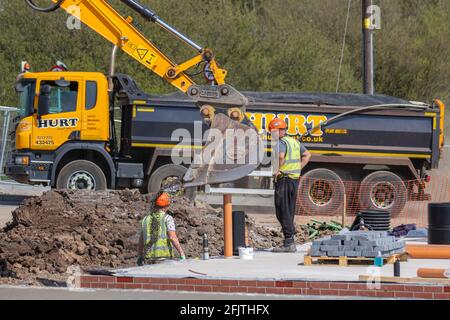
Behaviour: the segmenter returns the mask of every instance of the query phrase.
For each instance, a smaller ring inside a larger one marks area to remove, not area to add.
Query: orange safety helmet
[[[285,121],[279,118],[276,118],[272,120],[269,125],[269,131],[271,132],[275,130],[282,129],[287,129],[287,125]]]
[[[155,202],[156,206],[164,208],[170,205],[170,198],[169,194],[165,193],[162,193],[162,194],[158,196]]]

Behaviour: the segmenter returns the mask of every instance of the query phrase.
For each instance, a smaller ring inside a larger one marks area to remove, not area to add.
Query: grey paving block
[[[343,245],[346,246],[351,246],[355,247],[358,246],[359,242],[358,240],[345,240],[344,242],[343,240]]]
[[[371,251],[363,251],[362,254],[363,257],[372,258],[373,258],[377,257],[378,253],[379,252]]]
[[[374,247],[373,251],[377,252],[380,251],[380,252],[393,250],[393,248],[391,244],[386,244],[386,245]]]
[[[362,254],[361,251],[345,251],[345,256],[350,257],[361,257]]]
[[[320,257],[324,255],[324,252],[318,251],[311,251],[311,256],[314,257]]]
[[[355,246],[354,248],[354,246],[349,246],[341,245],[343,246],[339,246],[338,250],[341,251],[354,251]]]
[[[322,240],[315,240],[312,242],[312,246],[318,246],[322,245]]]
[[[328,246],[338,246],[342,244],[342,241],[338,240],[326,240],[321,244]]]
[[[386,242],[391,243],[396,242],[396,237],[394,236],[389,236],[382,238],[385,239]]]
[[[345,252],[343,251],[330,251],[326,254],[330,257],[338,257],[345,256]]]
[[[394,243],[389,244],[391,250],[399,249],[400,248],[400,244],[398,242],[394,242]]]
[[[371,233],[373,234],[375,238],[384,238],[388,236],[388,232],[386,231],[372,231]]]
[[[375,247],[379,245],[380,243],[379,241],[373,240],[360,240],[359,243],[360,246],[363,247]]]
[[[375,247],[367,247],[359,246],[355,248],[354,251],[359,251],[363,252],[368,251],[373,251],[373,248]]]
[[[374,240],[387,237],[388,235],[389,234],[385,231],[356,231],[348,234],[349,235],[350,235],[357,240]]]
[[[377,232],[371,231],[361,231],[360,230],[359,235],[368,237],[370,239],[375,239],[379,237],[379,234]]]
[[[365,235],[356,235],[351,237],[351,240],[364,241],[372,240],[373,238],[374,237],[369,237]]]
[[[351,239],[351,236],[347,235],[333,235],[332,238],[332,240],[343,241],[347,241]]]
[[[337,245],[335,246],[321,246],[321,251],[337,251],[339,250],[339,246]]]
[[[386,239],[381,238],[379,239],[363,241],[360,241],[360,245],[365,246],[383,246],[389,243],[393,243],[391,241]]]

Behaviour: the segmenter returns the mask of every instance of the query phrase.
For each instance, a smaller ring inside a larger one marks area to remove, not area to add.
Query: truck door
[[[82,110],[83,124],[83,129],[81,133],[81,139],[85,141],[108,141],[109,135],[109,109],[107,92],[108,89],[106,80],[100,81],[103,79],[94,79],[90,80],[86,80],[84,85],[85,91],[84,97],[85,99]]]
[[[38,93],[42,85],[50,85],[52,89],[50,95],[50,101],[49,114],[39,117],[36,112],[33,118],[34,123],[31,144],[31,148],[35,150],[55,150],[69,140],[78,140],[79,138],[82,125],[81,108],[82,99],[81,92],[81,80],[74,78],[64,78],[68,82],[66,86],[58,86],[55,81],[60,79],[56,78],[53,80],[40,80],[37,91]]]

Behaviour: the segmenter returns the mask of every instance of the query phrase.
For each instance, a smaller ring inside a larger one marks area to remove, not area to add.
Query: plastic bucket
[[[252,260],[254,257],[254,252],[253,248],[243,247],[239,247],[239,258],[243,260]]]

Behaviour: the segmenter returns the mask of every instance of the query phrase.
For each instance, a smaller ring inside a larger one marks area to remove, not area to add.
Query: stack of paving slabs
[[[396,238],[392,236],[388,236],[388,233],[384,231],[356,231],[352,232],[349,232],[343,235],[335,235],[313,241],[311,249],[311,257],[350,257],[355,258],[359,257],[370,258],[376,258],[380,252],[383,257],[388,257],[392,255],[405,252],[405,243],[401,241],[396,241]]]

